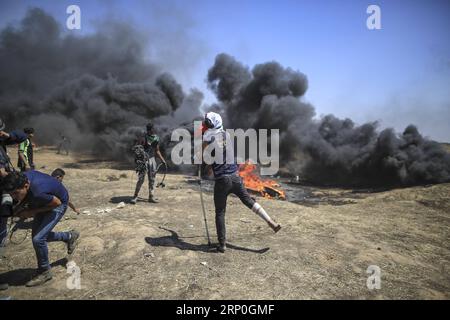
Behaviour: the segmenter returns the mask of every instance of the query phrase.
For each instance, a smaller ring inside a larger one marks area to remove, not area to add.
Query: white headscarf
[[[206,112],[205,118],[209,119],[212,123],[214,125],[213,129],[221,129],[222,127],[222,118],[220,115],[220,114],[213,112],[208,112],[207,114]]]

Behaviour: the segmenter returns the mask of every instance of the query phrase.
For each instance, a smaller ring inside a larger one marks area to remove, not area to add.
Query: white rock
[[[202,265],[207,266],[207,262],[201,262]]]
[[[81,212],[84,214],[90,214],[90,211],[89,210],[85,210]]]
[[[120,202],[117,206],[116,208],[120,209],[125,207],[125,203],[124,202]]]

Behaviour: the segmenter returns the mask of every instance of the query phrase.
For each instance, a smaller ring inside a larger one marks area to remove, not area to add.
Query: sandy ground
[[[132,170],[114,169],[111,163],[95,161],[87,156],[75,158],[56,154],[52,148],[42,148],[35,153],[37,168],[48,173],[57,167],[63,167],[67,173],[65,184],[70,191],[71,199],[84,213],[78,216],[69,210],[55,229],[60,231],[76,229],[82,232],[78,248],[71,257],[66,257],[66,246],[60,242],[48,245],[53,266],[54,279],[41,287],[27,288],[23,285],[31,276],[36,263],[30,237],[18,245],[10,244],[0,265],[0,282],[9,282],[9,290],[0,291],[0,297],[10,296],[15,299],[450,299],[450,243],[449,238],[450,216],[450,184],[400,189],[377,193],[367,193],[335,205],[324,202],[313,206],[260,198],[258,200],[274,218],[283,225],[283,229],[276,235],[234,196],[229,198],[227,210],[227,227],[230,249],[224,254],[208,252],[197,184],[188,181],[195,178],[184,175],[169,175],[166,179],[166,188],[156,190],[160,204],[150,204],[142,200],[136,205],[126,204],[124,208],[116,209],[117,203],[130,198],[137,177]],[[66,283],[69,276],[65,267],[68,260],[73,261],[81,268],[81,289],[68,289]],[[381,268],[381,289],[369,290],[367,286],[367,269],[371,264]],[[215,243],[214,210],[211,193],[206,193],[209,229]],[[348,194],[348,190],[324,189],[322,193],[344,198]],[[145,185],[140,193],[144,199],[147,195],[147,189]]]

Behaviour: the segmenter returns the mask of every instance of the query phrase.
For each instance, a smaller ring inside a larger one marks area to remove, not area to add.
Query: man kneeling
[[[15,216],[25,219],[33,217],[32,230],[32,241],[34,249],[36,253],[38,268],[36,276],[25,285],[29,287],[40,285],[52,279],[51,269],[48,257],[48,242],[62,241],[67,243],[68,254],[72,254],[75,248],[79,235],[78,231],[62,232],[53,232],[52,230],[61,219],[65,213],[69,202],[69,195],[66,189],[59,181],[48,175],[38,171],[28,171],[24,173],[11,173],[3,179],[3,187],[6,192],[10,193],[11,197],[19,203],[20,207],[25,208],[15,213]]]

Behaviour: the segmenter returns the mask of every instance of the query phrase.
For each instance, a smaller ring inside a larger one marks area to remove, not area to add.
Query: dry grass
[[[59,165],[67,168],[66,184],[76,205],[91,213],[78,216],[68,211],[64,220],[57,226],[57,230],[79,229],[82,235],[78,248],[71,259],[81,268],[81,290],[70,290],[66,288],[65,249],[64,244],[50,244],[50,259],[58,264],[53,268],[55,279],[43,286],[30,289],[23,286],[35,266],[34,253],[29,239],[23,244],[9,246],[7,252],[8,259],[0,264],[0,279],[11,283],[10,288],[0,294],[20,299],[346,299],[450,299],[450,244],[449,237],[450,215],[450,184],[402,189],[362,196],[342,205],[320,204],[316,206],[304,206],[282,201],[258,199],[270,214],[283,224],[283,229],[276,235],[257,217],[234,197],[229,198],[227,213],[228,240],[233,246],[224,254],[208,253],[197,186],[186,182],[184,175],[170,175],[167,179],[167,188],[159,190],[160,203],[155,205],[143,201],[104,213],[97,211],[116,207],[116,203],[130,195],[136,181],[133,171],[103,168],[109,163],[97,163],[56,155],[46,147],[36,152],[36,164],[47,164],[43,171],[49,172]],[[381,269],[381,290],[369,291],[366,286],[368,265],[378,265]],[[215,240],[212,194],[206,194],[210,233]],[[145,187],[141,195],[147,195]]]

